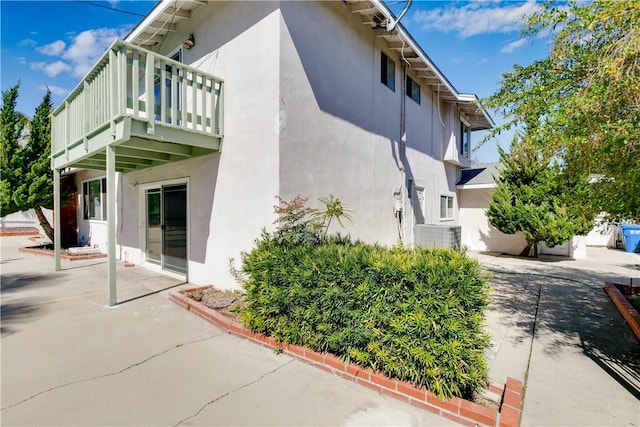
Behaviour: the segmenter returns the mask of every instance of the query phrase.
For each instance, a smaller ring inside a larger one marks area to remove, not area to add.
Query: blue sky
[[[48,86],[52,90],[54,103],[59,104],[78,83],[116,37],[122,38],[154,7],[155,1],[114,0],[110,1],[21,1],[1,0],[0,5],[0,38],[1,42],[0,75],[2,91],[21,81],[18,110],[31,117]],[[483,98],[496,90],[502,73],[512,70],[514,64],[525,65],[548,54],[548,39],[537,39],[530,42],[520,38],[522,14],[534,12],[540,5],[535,1],[503,1],[495,0],[473,1],[420,1],[416,0],[402,22],[417,41],[459,92],[474,93]],[[507,135],[486,144],[477,151],[476,159],[483,162],[497,161],[496,142],[508,147],[511,136]],[[401,1],[387,0],[387,4],[397,13],[405,3]],[[502,118],[492,112],[495,122],[500,123]],[[474,135],[475,142],[481,139],[482,134]],[[128,13],[108,9],[115,8]]]

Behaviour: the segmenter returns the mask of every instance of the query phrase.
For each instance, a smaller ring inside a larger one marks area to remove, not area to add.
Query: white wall
[[[9,229],[13,227],[33,227],[37,228],[40,234],[44,235],[44,232],[42,228],[35,212],[32,208],[26,211],[15,212],[0,218],[0,227]],[[42,208],[43,213],[51,225],[53,225],[53,211],[50,209]]]
[[[140,203],[143,185],[174,179],[188,179],[189,197],[189,281],[195,284],[211,283],[220,288],[239,287],[229,273],[229,257],[238,260],[241,251],[250,250],[263,227],[272,227],[277,194],[289,200],[298,194],[310,197],[310,206],[319,207],[317,197],[333,193],[353,210],[353,221],[344,231],[358,238],[390,244],[397,244],[399,234],[393,207],[393,189],[403,190],[405,218],[403,232],[407,244],[412,242],[413,215],[405,184],[407,176],[425,188],[427,223],[439,223],[440,194],[455,195],[458,166],[442,163],[444,148],[459,127],[457,112],[451,104],[437,103],[437,94],[423,85],[420,106],[405,96],[402,86],[400,60],[394,51],[385,50],[385,43],[341,2],[211,2],[196,10],[191,20],[181,22],[161,45],[160,54],[169,54],[193,32],[196,46],[183,52],[183,61],[224,79],[225,97],[224,142],[220,153],[149,169],[124,175],[118,190],[118,252],[120,257],[140,264],[143,260],[143,207]],[[380,83],[380,49],[396,60],[396,88],[393,92]],[[401,103],[406,99],[406,150],[400,142]],[[92,241],[102,241],[101,224],[92,224]]]
[[[518,255],[526,248],[527,244],[525,237],[521,232],[512,235],[504,234],[491,225],[486,215],[486,210],[491,200],[492,189],[488,188],[481,188],[479,189],[470,189],[458,190],[458,194],[460,203],[460,221],[462,236],[462,244],[466,246],[471,250],[480,251],[490,251]]]
[[[401,60],[393,50],[386,49],[386,43],[341,2],[281,2],[282,21],[280,64],[282,75],[280,82],[280,195],[288,199],[300,194],[310,198],[311,207],[321,207],[316,197],[332,193],[353,210],[353,221],[342,231],[360,239],[388,244],[397,244],[399,236],[393,205],[393,188],[400,188],[404,196],[404,221],[403,234],[407,243],[412,243],[413,215],[405,184],[409,177],[425,189],[426,206],[425,215],[427,223],[439,223],[439,202],[441,193],[455,195],[456,166],[442,164],[443,148],[454,130],[455,112],[451,105],[442,104],[440,113],[448,125],[444,129],[440,123],[434,92],[424,84],[422,88],[420,106],[405,96],[402,84]],[[395,92],[380,82],[381,50],[396,61]],[[406,99],[406,150],[401,142],[401,104]]]
[[[590,246],[594,246],[615,247],[615,227],[606,225],[603,221],[606,214],[600,214],[596,219],[594,228],[590,231],[586,237],[586,244]]]
[[[83,182],[85,181],[102,178],[106,176],[105,171],[81,170],[75,171],[75,183],[77,190],[77,204],[76,202],[78,231],[77,238],[77,244],[80,246],[90,246],[99,248],[103,252],[107,252],[107,222],[100,220],[85,220],[83,213],[84,204],[82,199],[83,195]],[[116,174],[116,189],[120,188],[120,174]],[[120,207],[117,207],[115,215],[120,216],[118,214]]]
[[[263,227],[270,226],[274,219],[273,206],[278,191],[279,85],[279,37],[280,15],[277,10],[277,4],[272,2],[212,2],[198,8],[190,20],[180,23],[162,45],[161,53],[168,54],[193,32],[196,43],[194,48],[184,51],[183,61],[223,79],[225,95],[224,140],[220,153],[188,160],[125,175],[122,188],[123,222],[118,225],[119,240],[123,242],[122,254],[126,253],[129,260],[142,263],[141,250],[144,224],[137,222],[140,216],[140,187],[145,184],[178,178],[188,178],[189,218],[189,282],[196,284],[213,284],[221,289],[239,287],[229,273],[229,258],[239,259],[241,251],[250,249]]]

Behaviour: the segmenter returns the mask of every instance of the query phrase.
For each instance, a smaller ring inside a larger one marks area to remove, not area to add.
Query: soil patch
[[[239,312],[244,303],[244,295],[238,292],[227,290],[220,290],[213,287],[202,290],[198,290],[185,293],[185,296],[201,303],[209,308],[213,309],[228,317],[238,320],[240,319]]]

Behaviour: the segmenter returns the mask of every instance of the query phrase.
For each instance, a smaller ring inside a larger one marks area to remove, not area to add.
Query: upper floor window
[[[418,83],[411,78],[412,77],[407,76],[406,87],[406,96],[407,96],[417,103],[420,104],[420,87]]]
[[[99,178],[92,180],[83,182],[83,218],[86,220],[107,220],[106,191],[106,178]]]
[[[381,52],[381,83],[385,85],[394,92],[395,90],[395,65],[394,61],[390,58],[383,52]]]
[[[461,121],[460,132],[460,152],[464,157],[469,158],[471,153],[471,131],[470,126],[463,121]]]

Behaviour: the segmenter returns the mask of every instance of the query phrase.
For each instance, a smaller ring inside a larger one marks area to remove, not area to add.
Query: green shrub
[[[283,231],[282,227],[272,233],[263,232],[254,249],[242,255],[242,267],[238,275],[246,291],[247,303],[241,314],[242,321],[251,330],[269,335],[284,343],[303,345],[317,351],[326,351],[395,378],[406,380],[418,386],[423,385],[441,397],[456,395],[466,397],[485,386],[487,367],[482,353],[489,341],[482,329],[484,309],[487,303],[487,275],[480,270],[478,263],[461,251],[445,249],[410,249],[395,247],[391,249],[338,236],[324,236],[321,229],[300,218]]]

